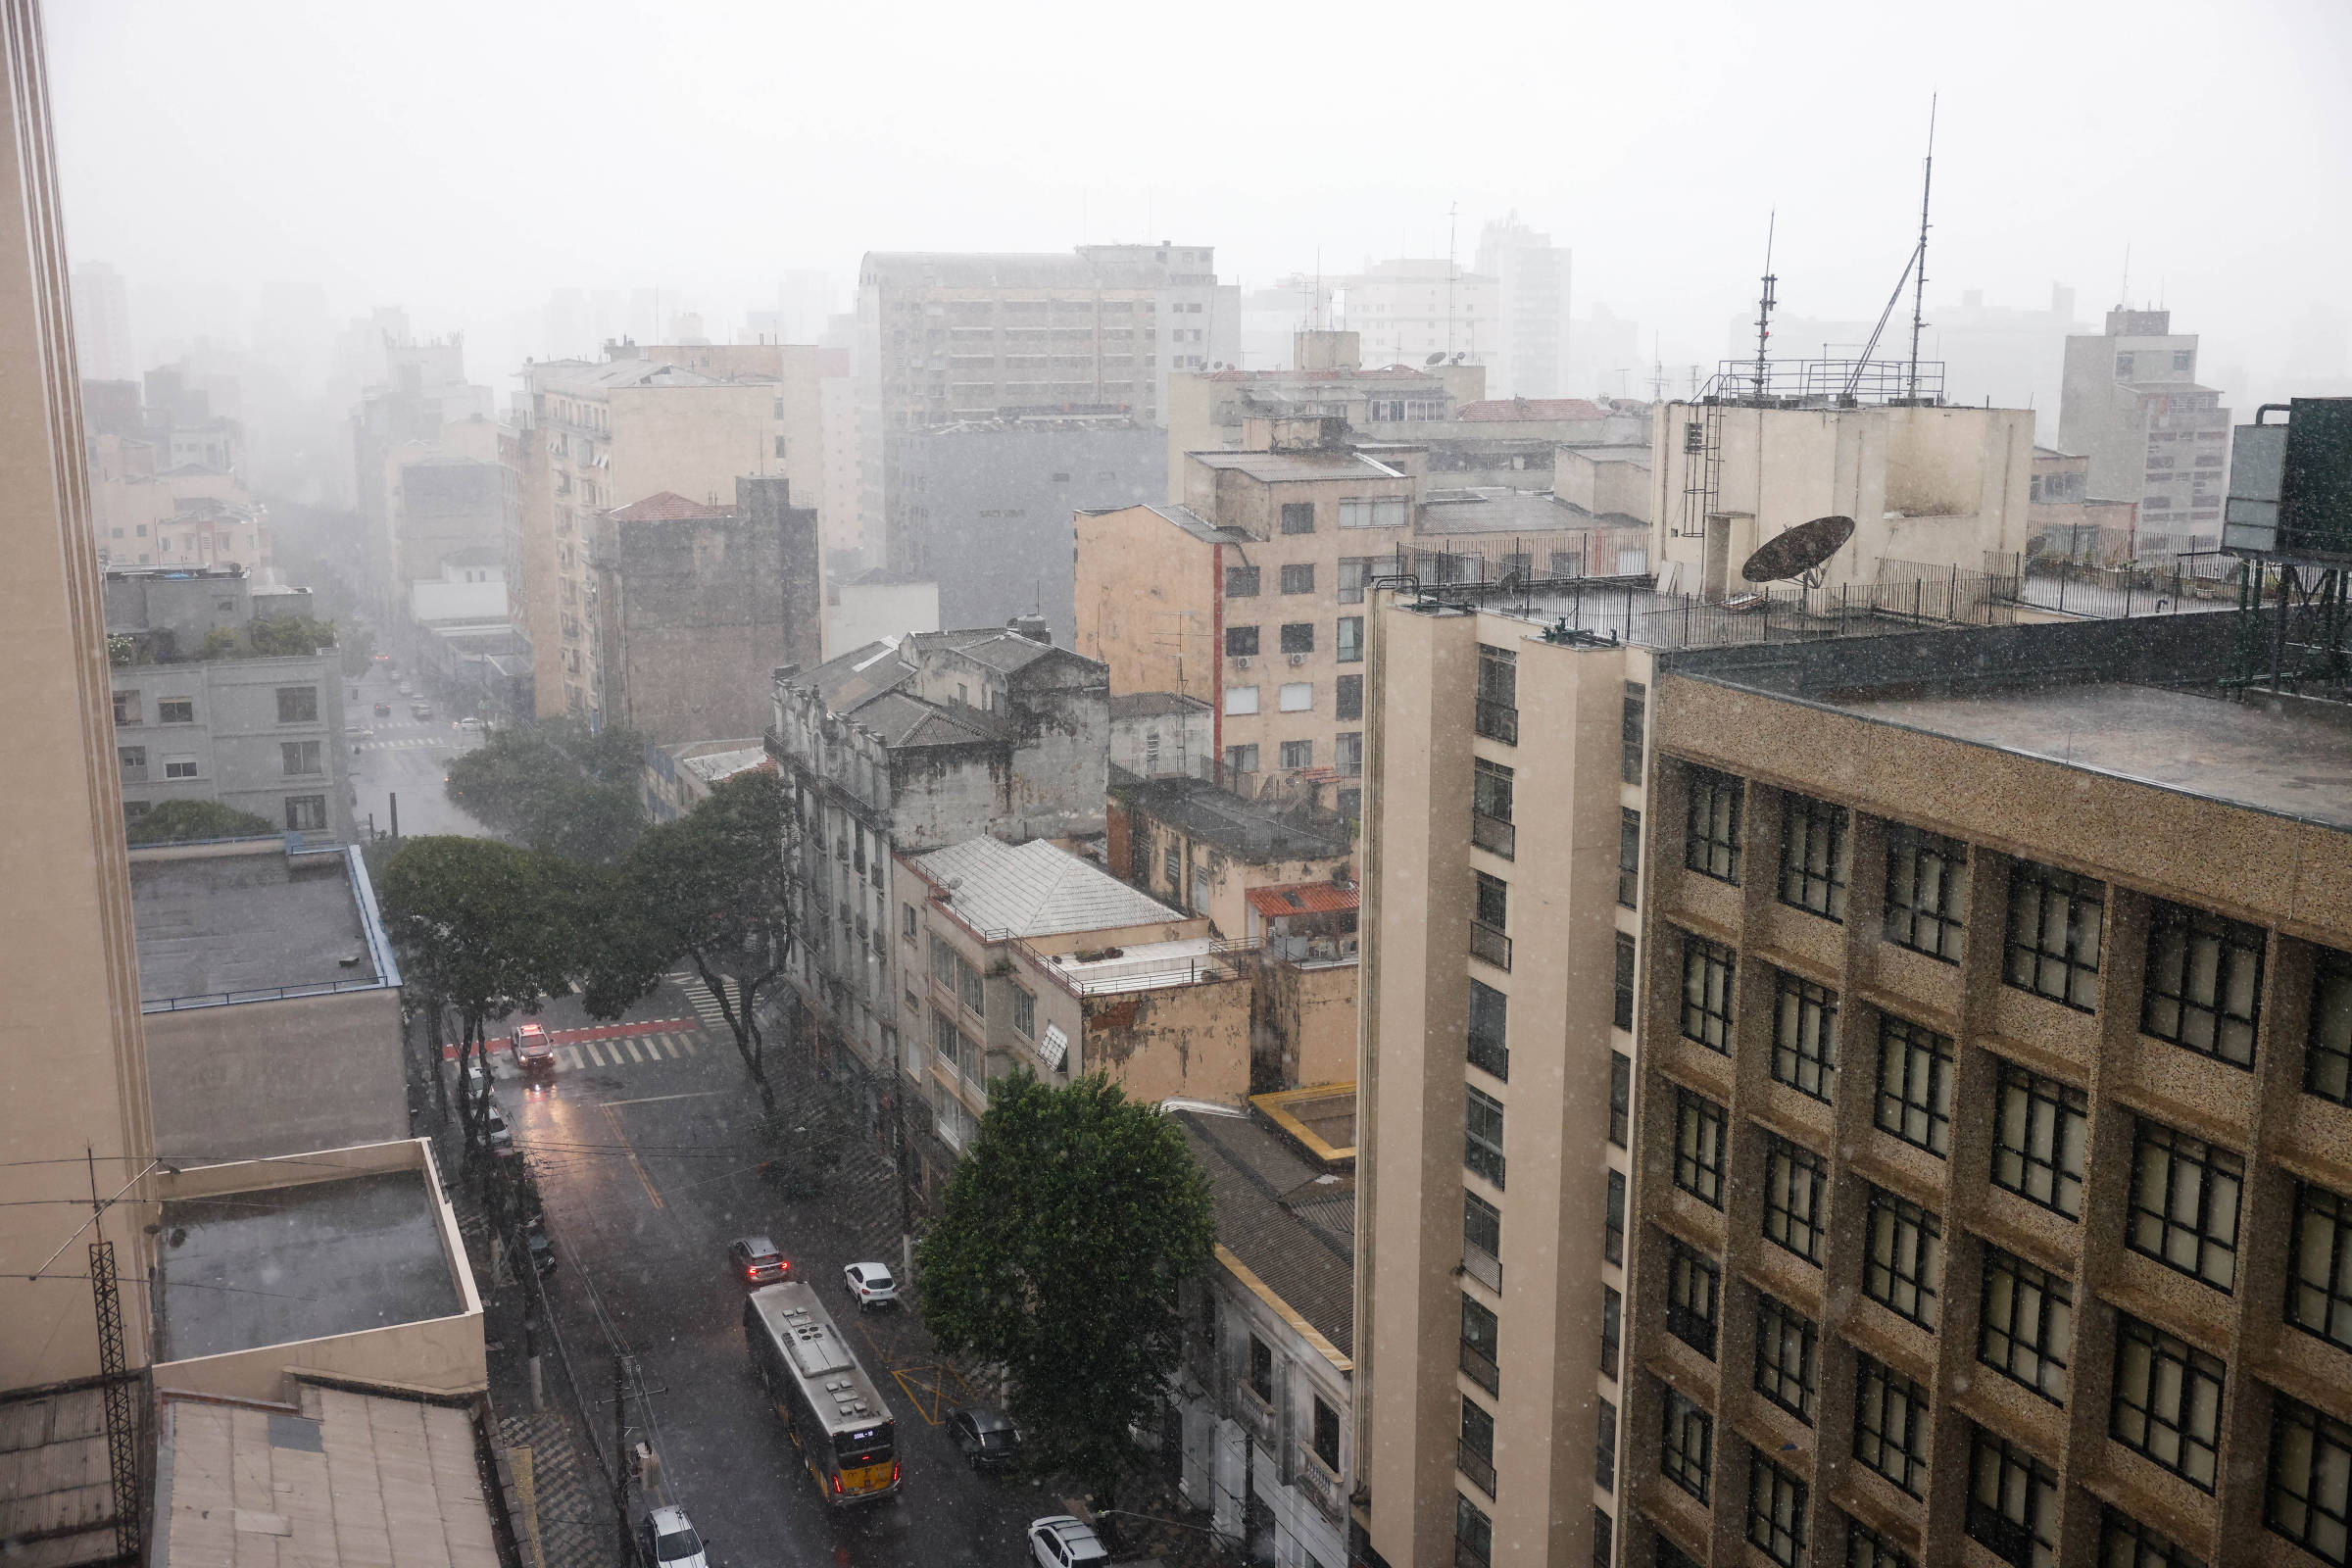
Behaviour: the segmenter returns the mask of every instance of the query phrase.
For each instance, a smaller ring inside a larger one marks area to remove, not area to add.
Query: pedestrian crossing
[[[426,748],[453,749],[465,749],[465,743],[455,738],[443,736],[424,736],[398,739],[362,741],[355,744],[362,750],[422,749]]]
[[[557,1046],[553,1055],[559,1070],[604,1069],[699,1056],[704,1046],[693,1031],[679,1031],[627,1036]],[[494,1074],[502,1079],[521,1076],[510,1054],[502,1054],[492,1058]]]
[[[665,977],[684,992],[705,1028],[714,1031],[726,1031],[730,1029],[725,1013],[717,998],[698,974],[692,971],[675,971]]]

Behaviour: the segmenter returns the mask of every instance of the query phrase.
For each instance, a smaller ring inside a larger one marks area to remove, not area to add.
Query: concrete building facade
[[[1513,215],[1484,224],[1474,262],[1475,273],[1495,279],[1500,331],[1490,360],[1494,369],[1494,396],[1504,398],[1550,399],[1563,396],[1573,258],[1567,247],[1554,245],[1549,234],[1535,231]]]
[[[1493,367],[1503,345],[1500,280],[1494,275],[1473,270],[1446,258],[1406,258],[1379,261],[1346,281],[1343,313],[1346,328],[1360,335],[1365,366],[1420,366],[1440,360]]]
[[[2192,537],[2212,549],[2219,539],[2231,417],[2217,392],[2196,382],[2198,337],[2171,331],[2170,312],[2121,309],[2108,312],[2103,334],[2067,337],[2058,446],[2088,458],[2087,493],[2090,499],[2137,502],[2141,529],[2180,540],[2175,549],[2189,549]]]

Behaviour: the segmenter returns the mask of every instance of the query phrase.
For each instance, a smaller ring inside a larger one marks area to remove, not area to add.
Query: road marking
[[[940,1362],[891,1368],[891,1373],[918,1413],[932,1426],[941,1425],[950,1406],[969,1402],[971,1391],[952,1365]]]
[[[623,1040],[619,1044],[626,1052],[631,1062],[640,1062],[644,1059],[639,1053],[638,1043],[634,1040]]]
[[[689,1056],[699,1054],[699,1047],[693,1036],[681,1037],[685,1053]]]
[[[545,1558],[540,1534],[532,1446],[517,1444],[508,1449],[514,1486],[522,1504],[524,1531],[531,1568],[543,1568]]]
[[[664,1209],[665,1205],[647,1169],[629,1142],[614,1108],[614,1102],[605,1102],[601,1107],[606,1119],[624,1150],[630,1164],[639,1176],[650,1200],[657,1209]]]
[[[599,1067],[607,1065],[599,1047],[594,1043],[584,1043],[579,1049],[592,1064]]]
[[[555,1054],[558,1061],[562,1066],[575,1070],[580,1067],[581,1061],[578,1047],[564,1047],[558,1049]]]
[[[623,1106],[703,1098],[720,1098],[730,1095],[732,1091],[705,1091],[701,1092],[689,1092],[600,1102],[606,1106]]]

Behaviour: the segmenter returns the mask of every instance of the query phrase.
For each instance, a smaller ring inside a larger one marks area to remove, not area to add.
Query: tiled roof
[[[1015,846],[986,836],[913,858],[912,862],[931,883],[944,889],[954,884],[949,906],[958,917],[977,930],[1025,938],[1186,921],[1190,917],[1114,879],[1093,865],[1042,839]]]
[[[674,492],[663,490],[608,514],[612,520],[621,522],[675,520],[722,517],[730,514],[730,509],[696,502]]]
[[[1246,896],[1250,906],[1262,915],[1270,918],[1293,914],[1356,910],[1360,906],[1360,892],[1353,887],[1341,888],[1326,880],[1261,887],[1249,890]]]
[[[1252,1120],[1189,1112],[1175,1112],[1211,1190],[1219,1243],[1276,1296],[1346,1355],[1352,1356],[1354,1184],[1351,1178],[1318,1170],[1298,1155],[1281,1137]]]

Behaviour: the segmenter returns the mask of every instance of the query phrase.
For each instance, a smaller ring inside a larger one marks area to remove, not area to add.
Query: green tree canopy
[[[1178,1125],[1097,1075],[1057,1088],[1017,1072],[991,1084],[991,1105],[948,1189],[943,1215],[918,1247],[923,1319],[945,1351],[999,1362],[1011,1376],[1010,1414],[1023,1431],[1029,1462],[1077,1474],[1091,1485],[1099,1507],[1114,1500],[1119,1480],[1141,1460],[1128,1429],[1154,1417],[1182,1347],[1179,1284],[1204,1267],[1213,1252],[1216,1226],[1208,1189]]]
[[[449,798],[494,831],[531,848],[593,863],[611,863],[625,855],[645,825],[638,781],[644,743],[634,731],[609,728],[593,734],[583,721],[566,716],[520,728],[498,728],[484,745],[458,757],[450,765],[446,789]]]
[[[337,636],[335,623],[331,620],[321,621],[307,615],[295,614],[256,619],[251,623],[250,636],[253,653],[258,657],[311,655],[335,645]]]
[[[210,800],[174,800],[159,803],[127,827],[127,842],[136,845],[270,835],[282,831],[268,818]]]

